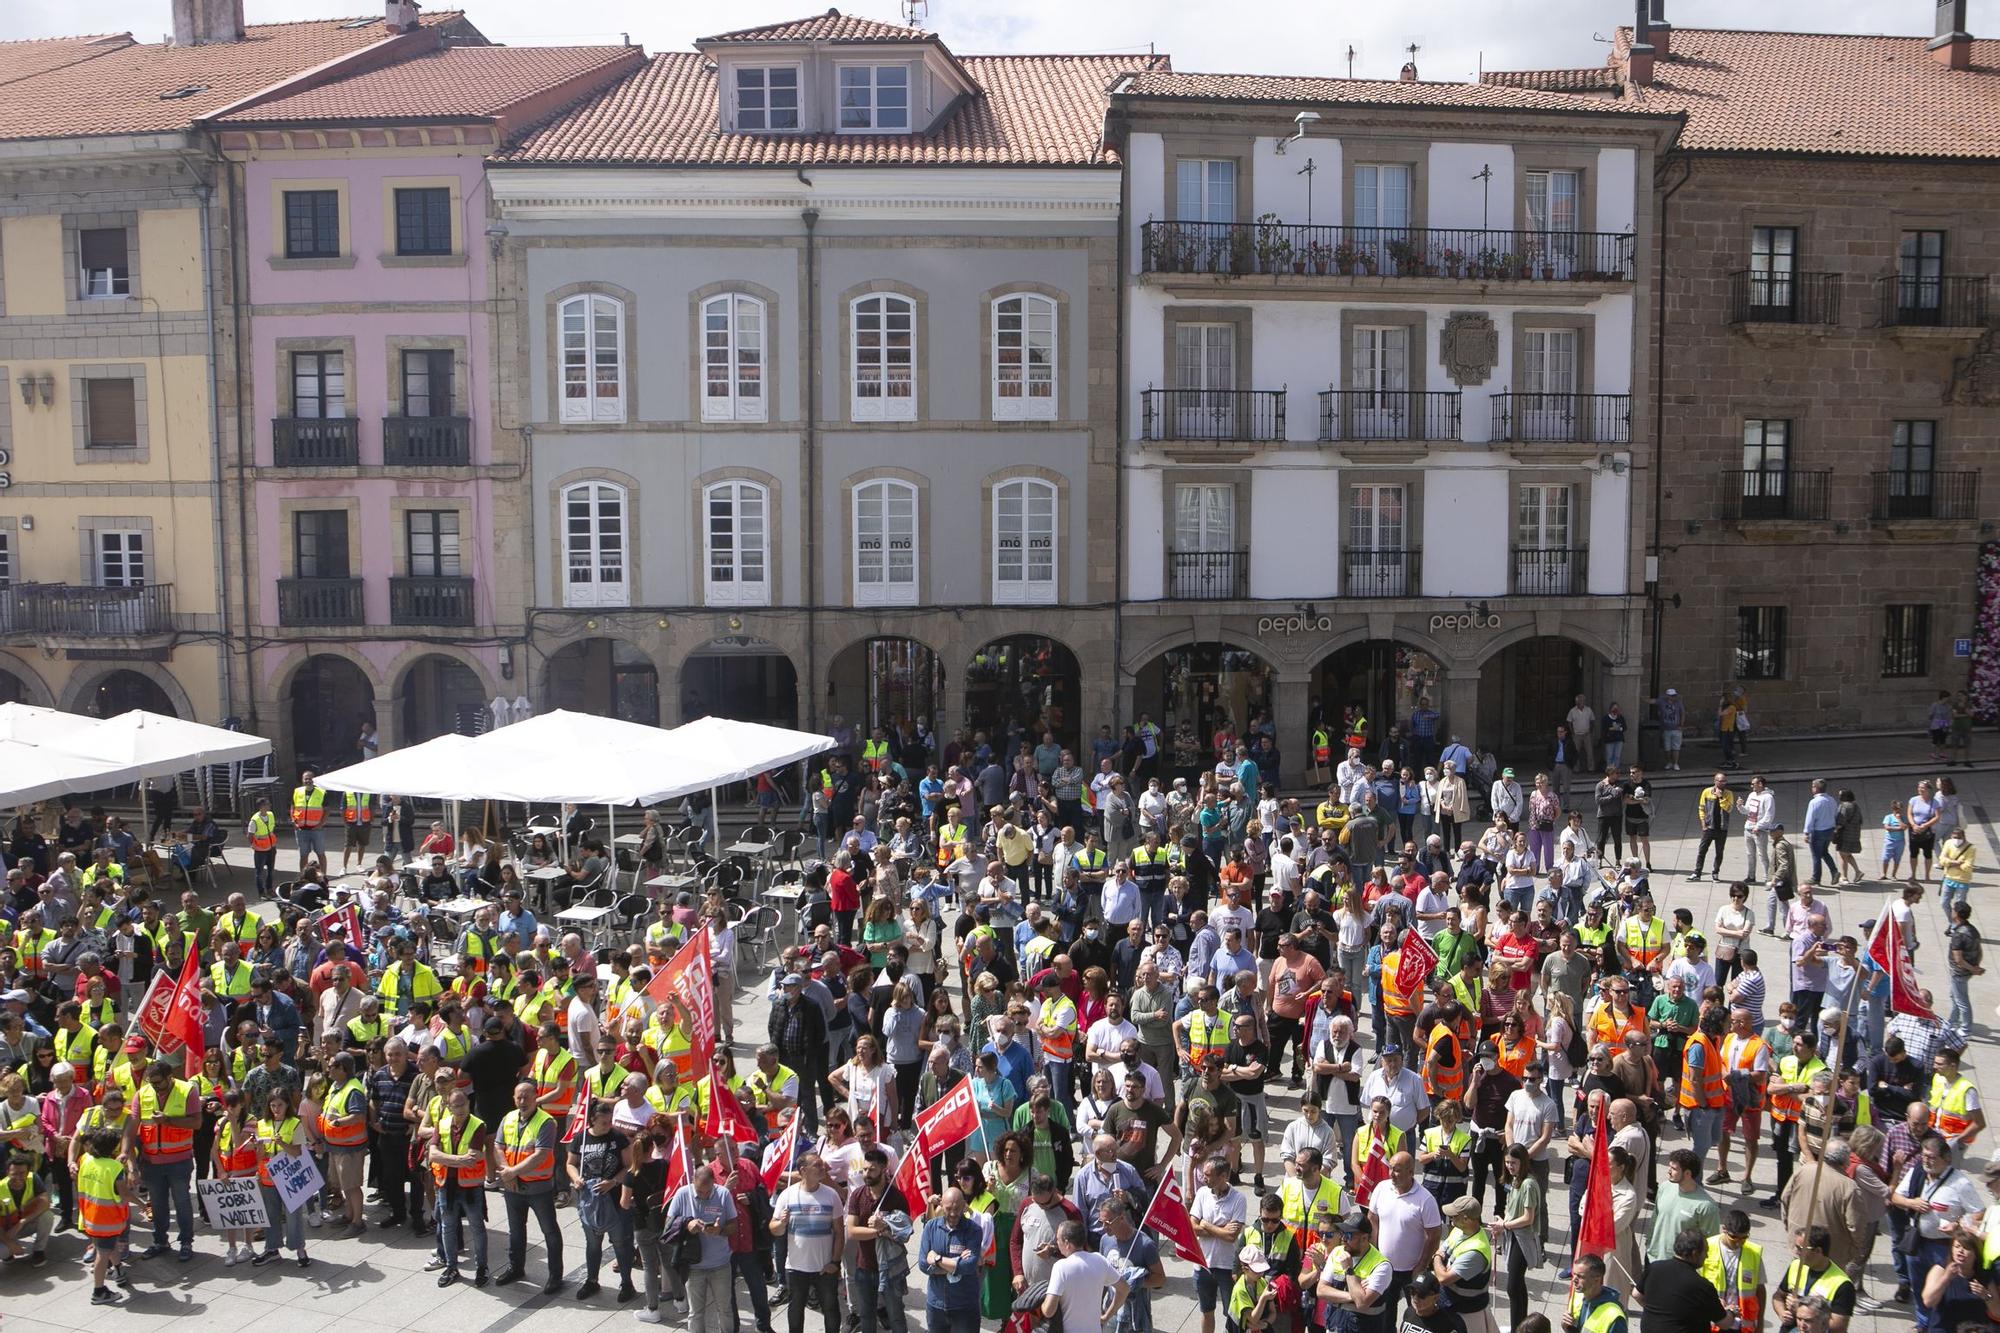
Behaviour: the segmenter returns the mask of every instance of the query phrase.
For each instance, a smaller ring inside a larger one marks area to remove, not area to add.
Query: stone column
[[[1446,670],[1439,705],[1443,715],[1439,735],[1440,749],[1449,744],[1451,736],[1457,735],[1467,747],[1477,749],[1478,700],[1481,671],[1474,669]]]
[[[1308,717],[1311,682],[1309,678],[1279,675],[1274,681],[1272,688],[1272,711],[1278,739],[1281,761],[1280,786],[1281,790],[1295,790],[1307,786],[1307,773],[1311,763]]]

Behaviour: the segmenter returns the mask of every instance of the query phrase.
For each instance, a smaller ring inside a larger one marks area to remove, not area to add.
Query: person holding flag
[[[1562,1322],[1563,1333],[1627,1333],[1629,1326],[1620,1294],[1605,1284],[1606,1266],[1599,1254],[1591,1253],[1580,1256],[1575,1263],[1575,1273],[1565,1316]]]
[[[729,1190],[718,1185],[714,1166],[702,1161],[681,1186],[673,1190],[666,1209],[666,1224],[682,1223],[685,1234],[699,1239],[699,1253],[684,1275],[689,1308],[688,1333],[724,1333],[725,1327],[732,1327],[729,1285],[731,1270],[728,1234],[737,1216],[734,1200]],[[677,1158],[685,1159],[687,1150],[685,1140],[677,1147]]]

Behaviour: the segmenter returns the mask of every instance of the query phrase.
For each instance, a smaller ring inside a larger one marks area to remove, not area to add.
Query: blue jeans
[[[1952,920],[1952,911],[1954,903],[1968,901],[1969,893],[1969,885],[1944,879],[1941,886],[1940,905],[1948,927]]]
[[[771,1314],[767,1289],[768,1277],[762,1259],[754,1250],[732,1255],[732,1265],[738,1279],[737,1287],[732,1289],[732,1300],[736,1299],[737,1288],[748,1291],[756,1333],[772,1333]],[[898,1279],[894,1308],[900,1312],[902,1304],[902,1280]],[[732,1307],[731,1327],[737,1326],[737,1313]],[[894,1333],[904,1333],[899,1325]]]
[[[304,1208],[287,1213],[275,1186],[260,1184],[260,1192],[270,1224],[266,1229],[265,1253],[277,1254],[280,1249],[280,1232],[282,1228],[282,1244],[298,1254],[304,1254]]]
[[[1625,741],[1608,741],[1604,742],[1604,751],[1603,768],[1622,768],[1622,752]]]
[[[1051,1095],[1057,1103],[1067,1109],[1073,1105],[1074,1065],[1068,1061],[1047,1060],[1042,1071],[1049,1077]]]
[[[1149,933],[1152,929],[1166,922],[1166,893],[1163,888],[1159,890],[1141,890],[1141,917]]]
[[[1695,1108],[1687,1111],[1686,1118],[1692,1142],[1692,1151],[1705,1163],[1709,1151],[1719,1138],[1723,1113],[1721,1108],[1708,1109]]]
[[[296,830],[296,840],[301,863],[309,856],[317,856],[324,865],[325,857],[324,828],[302,828]]]
[[[193,1206],[191,1197],[193,1162],[188,1160],[170,1164],[159,1164],[142,1161],[140,1175],[152,1204],[153,1244],[164,1248],[168,1242],[168,1210],[170,1201],[178,1226],[179,1246],[185,1250],[193,1245]]]
[[[1949,987],[1951,999],[1950,1009],[1946,1021],[1946,1027],[1962,1035],[1968,1031],[1972,1011],[1969,996],[1969,976],[1955,973],[1949,977]]]
[[[969,1309],[949,1310],[926,1305],[926,1333],[978,1333],[980,1325],[980,1311],[976,1305]]]
[[[436,1211],[438,1251],[448,1271],[457,1271],[459,1238],[457,1221],[462,1218],[471,1236],[472,1255],[477,1272],[488,1269],[488,1246],[485,1191],[477,1186],[459,1187],[449,1182],[438,1191]]]
[[[1920,1296],[1929,1270],[1949,1260],[1949,1243],[1943,1240],[1926,1238],[1921,1240],[1918,1254],[1907,1255],[1898,1251],[1894,1253],[1894,1264],[1900,1280],[1908,1284],[1912,1291]],[[1920,1300],[1915,1303],[1916,1326],[1920,1331],[1943,1327],[1936,1321],[1935,1312],[1925,1309]],[[1909,1225],[1919,1225],[1914,1219]]]
[[[1834,830],[1807,831],[1806,838],[1810,853],[1811,869],[1809,878],[1815,884],[1821,883],[1822,863],[1830,882],[1838,884],[1840,876],[1838,864],[1830,851]]]

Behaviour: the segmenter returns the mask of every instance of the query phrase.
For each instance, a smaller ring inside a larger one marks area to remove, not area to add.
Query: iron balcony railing
[[[1192,600],[1233,600],[1247,597],[1249,558],[1248,550],[1226,551],[1169,551],[1170,594],[1173,598]]]
[[[276,418],[273,422],[273,457],[275,465],[281,467],[349,467],[358,464],[358,421],[353,418]]]
[[[428,625],[464,626],[475,624],[474,580],[468,577],[397,577],[390,580],[390,617],[393,625]]]
[[[470,463],[469,419],[465,417],[384,417],[383,422],[384,465],[389,466],[430,467],[457,467]]]
[[[1412,597],[1420,594],[1420,547],[1398,548],[1346,549],[1343,553],[1343,575],[1341,595],[1352,598],[1389,598]]]
[[[1728,517],[1749,520],[1824,520],[1829,518],[1832,471],[1767,470],[1738,471],[1724,474],[1725,498]]]
[[[1899,275],[1880,278],[1883,325],[1894,327],[1985,328],[1988,323],[1988,276],[1913,276]]]
[[[1144,439],[1152,441],[1271,442],[1284,440],[1286,427],[1286,392],[1282,390],[1150,389],[1142,393]]]
[[[127,637],[171,632],[174,628],[172,584],[120,587],[30,583],[0,588],[0,633],[45,635],[60,638]]]
[[[1461,394],[1454,391],[1430,391],[1327,390],[1320,393],[1320,440],[1325,441],[1456,441],[1461,439]]]
[[[1587,550],[1583,548],[1515,548],[1512,553],[1512,592],[1517,595],[1546,596],[1563,596],[1582,595],[1587,589]]]
[[[1634,238],[1631,234],[1551,230],[1501,230],[1295,224],[1268,220],[1253,222],[1146,222],[1142,228],[1141,271],[1148,273],[1194,273],[1461,279],[1481,281],[1630,281],[1633,275]]]
[[[1915,519],[1950,520],[1969,520],[1977,517],[1980,474],[1974,471],[1944,472],[1903,470],[1873,473],[1871,477],[1872,486],[1870,518],[1880,520]]]
[[[1779,272],[1740,270],[1730,274],[1732,323],[1769,323],[1828,326],[1840,323],[1842,274],[1826,272]]]
[[[1620,444],[1631,441],[1631,398],[1624,394],[1535,393],[1499,393],[1492,396],[1492,439],[1497,441]]]
[[[363,582],[358,578],[287,578],[277,580],[279,625],[297,627],[357,626],[364,623]]]

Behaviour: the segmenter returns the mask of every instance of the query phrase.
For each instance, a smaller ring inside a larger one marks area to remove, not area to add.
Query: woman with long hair
[[[278,1086],[268,1094],[265,1117],[256,1122],[259,1185],[268,1221],[264,1250],[252,1260],[257,1267],[277,1261],[281,1256],[281,1242],[293,1250],[300,1268],[311,1266],[304,1239],[305,1203],[299,1209],[287,1211],[269,1170],[271,1160],[281,1155],[297,1159],[307,1148],[307,1130],[292,1090]]]
[[[895,1124],[896,1098],[896,1070],[886,1062],[877,1038],[871,1033],[864,1032],[855,1041],[853,1057],[839,1068],[828,1074],[828,1081],[854,1118],[868,1117],[881,1127]]]
[[[1515,1143],[1506,1150],[1504,1162],[1508,1193],[1505,1214],[1493,1227],[1505,1233],[1507,1251],[1505,1263],[1506,1287],[1510,1309],[1510,1327],[1519,1328],[1529,1313],[1527,1273],[1541,1264],[1543,1235],[1546,1229],[1544,1197],[1540,1181],[1536,1177],[1528,1147]]]
[[[1028,1196],[1032,1167],[1032,1145],[1026,1133],[1011,1132],[1001,1137],[993,1158],[983,1166],[983,1192],[968,1199],[968,1207],[986,1214],[992,1221],[995,1262],[985,1269],[981,1289],[981,1313],[988,1321],[1003,1322],[1011,1315],[1014,1297],[1013,1274],[1009,1246],[1021,1202]]]
[[[249,1115],[248,1097],[239,1091],[225,1087],[217,1094],[218,1111],[207,1156],[206,1173],[214,1179],[244,1179],[259,1176],[261,1161],[256,1124]],[[233,1266],[254,1259],[253,1228],[227,1228],[223,1232],[227,1247],[225,1266]],[[205,1076],[209,1068],[205,1058],[203,1070]],[[220,1056],[220,1051],[212,1050],[208,1054]]]
[[[892,1118],[881,1122],[885,1131],[893,1125],[914,1126],[917,1089],[923,1070],[924,1048],[921,1037],[927,1016],[916,1004],[916,988],[907,976],[895,982],[888,1005],[882,1012],[883,1042],[888,1060],[894,1071],[896,1110]]]
[[[210,1047],[204,1051],[194,1090],[201,1104],[202,1119],[195,1136],[195,1167],[197,1179],[208,1179],[214,1166],[212,1152],[223,1108],[223,1097],[234,1085],[227,1071],[224,1054],[219,1047]]]

